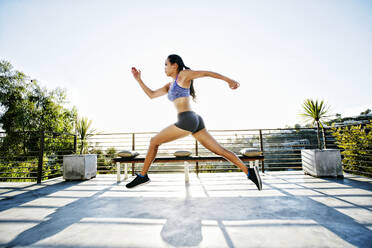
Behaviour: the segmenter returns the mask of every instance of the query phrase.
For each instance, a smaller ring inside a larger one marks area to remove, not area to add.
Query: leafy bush
[[[338,146],[344,150],[340,153],[344,156],[342,162],[345,170],[346,171],[371,177],[372,175],[372,120],[369,124],[363,125],[336,128],[332,128],[332,135],[336,138]]]

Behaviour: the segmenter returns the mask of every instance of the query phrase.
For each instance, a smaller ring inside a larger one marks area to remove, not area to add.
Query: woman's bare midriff
[[[177,113],[185,112],[186,111],[191,111],[191,108],[189,100],[190,97],[182,97],[178,98],[173,101],[175,106],[177,110]]]
[[[178,113],[184,112],[187,111],[191,111],[190,100],[191,95],[190,97],[182,97],[178,98],[173,101]],[[177,82],[180,87],[186,88],[190,88],[191,82],[192,81],[185,81],[182,75],[180,74]]]

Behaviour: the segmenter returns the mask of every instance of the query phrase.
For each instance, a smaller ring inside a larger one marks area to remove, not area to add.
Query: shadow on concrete
[[[38,186],[42,186],[42,188],[35,189],[24,192],[25,193],[18,194],[14,196],[10,196],[0,200],[0,212],[12,208],[19,206],[28,202],[47,195],[63,190],[81,183],[81,181],[61,181],[61,182],[50,185],[43,183]],[[38,184],[31,184],[33,185],[29,185],[15,189],[15,187],[13,191],[24,190],[28,188],[33,187]],[[9,191],[5,193],[8,193],[12,191]]]
[[[330,207],[305,196],[295,196],[275,186],[265,183],[268,186],[284,194],[284,196],[266,197],[210,197],[207,188],[203,187],[208,196],[204,198],[191,198],[188,185],[186,185],[186,198],[136,197],[99,197],[117,184],[113,183],[89,197],[83,197],[71,203],[59,208],[55,212],[48,216],[48,219],[21,233],[8,244],[0,244],[6,247],[23,246],[29,246],[57,234],[72,225],[79,222],[84,218],[108,218],[167,219],[160,234],[164,242],[175,247],[198,246],[203,239],[202,232],[202,220],[213,220],[217,222],[228,247],[235,247],[233,240],[227,232],[223,221],[265,220],[269,219],[298,220],[309,219],[326,228],[348,243],[358,247],[368,247],[372,238],[372,231],[357,222],[352,218]],[[18,199],[15,204],[9,203],[6,209],[18,206],[23,203],[51,193],[66,189],[78,183],[74,182],[66,182],[49,186],[35,193],[25,193],[26,200]],[[268,227],[274,224],[260,224]],[[67,247],[69,246],[57,245],[53,247]],[[83,245],[73,247],[87,247]]]
[[[355,188],[357,188],[370,191],[372,190],[372,184],[369,182],[363,182],[359,181],[357,176],[353,177],[343,178],[324,178],[325,181],[337,183],[342,185],[346,185]]]

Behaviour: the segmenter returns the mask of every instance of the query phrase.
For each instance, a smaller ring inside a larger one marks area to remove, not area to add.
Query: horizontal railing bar
[[[298,158],[284,158],[278,159],[272,158],[274,159],[265,158],[265,163],[270,163],[270,161],[295,161],[300,160],[301,162],[301,158],[300,157]]]
[[[344,155],[346,157],[365,157],[372,158],[372,155],[362,154],[341,154]]]
[[[272,170],[281,169],[298,169],[299,170],[303,168],[301,167],[295,167],[297,166],[291,167],[272,167],[266,168],[266,164],[265,166],[265,171],[268,170],[268,171]]]
[[[353,159],[353,161],[364,163],[367,163],[372,164],[372,161],[368,161],[362,160]],[[346,159],[344,158],[345,161],[348,161],[350,159]]]
[[[58,176],[62,176],[62,174],[56,173],[57,174],[45,175],[47,176],[42,176],[42,178],[51,177]]]
[[[15,166],[17,167],[13,166],[11,167],[0,167],[0,168],[11,169],[15,168],[18,169],[37,169],[37,166],[33,167],[21,167]]]
[[[19,174],[17,173],[22,174],[36,174],[39,172],[25,171],[10,171],[8,172],[0,172],[0,174]]]
[[[37,177],[0,177],[0,182],[1,180],[2,179],[37,179]]]
[[[372,172],[372,166],[368,166],[356,165],[351,165],[354,167],[358,167],[362,168],[371,169]]]
[[[266,155],[270,155],[285,156],[299,156],[302,154],[300,153],[280,153],[270,152],[264,151],[265,156]]]
[[[372,152],[372,150],[368,150],[354,149],[342,149],[341,152],[350,151],[359,151],[368,152]]]
[[[354,170],[344,169],[344,171],[349,172],[356,172],[360,174],[365,174],[371,176],[372,176],[372,173],[361,171]]]
[[[61,171],[61,168],[63,167],[59,168],[51,169],[43,170],[43,174],[45,172],[57,171]]]
[[[0,161],[0,165],[2,162],[3,164],[10,163],[32,163],[30,164],[34,163],[36,164],[39,162],[35,161],[36,162],[30,161],[8,161],[10,162],[4,161]]]
[[[41,152],[39,151],[27,151],[27,153],[37,153],[37,154]],[[25,156],[31,156],[29,155],[20,155],[16,157],[22,156],[20,157]],[[37,155],[36,154],[36,156],[37,156]]]
[[[28,130],[24,131],[21,131],[11,132],[12,136],[15,133],[36,133],[40,134],[41,131],[39,130],[37,131]],[[50,131],[43,131],[47,134],[49,133],[53,134],[64,135],[74,136],[74,134],[62,132],[62,133]],[[7,134],[7,132],[0,132],[0,134]],[[35,136],[37,136],[36,134]]]
[[[372,166],[366,165],[352,164],[346,163],[343,161],[342,165],[345,166],[360,167],[365,166],[363,167],[368,168],[372,170]]]
[[[346,161],[342,161],[342,165],[351,166],[357,166],[354,164],[349,164],[344,162]],[[367,167],[372,168],[372,167],[367,166]]]
[[[264,164],[266,165],[264,166],[268,165],[266,166],[277,164],[284,164],[288,165],[289,164],[303,164],[299,162],[295,163],[297,162],[292,162],[278,163],[272,163],[268,162]]]

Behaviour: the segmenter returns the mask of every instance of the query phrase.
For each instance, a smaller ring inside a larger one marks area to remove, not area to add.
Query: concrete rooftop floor
[[[185,184],[183,174],[150,174],[151,183],[131,190],[125,188],[126,182],[116,183],[116,175],[98,175],[95,179],[84,181],[66,182],[61,178],[46,181],[39,185],[32,183],[0,183],[0,247],[176,247],[372,247],[372,179],[346,174],[345,179],[321,179],[303,175],[301,171],[290,172],[269,172],[262,174],[263,190],[259,192],[252,183],[247,181],[243,173],[213,173],[196,175],[190,173],[190,184]]]

